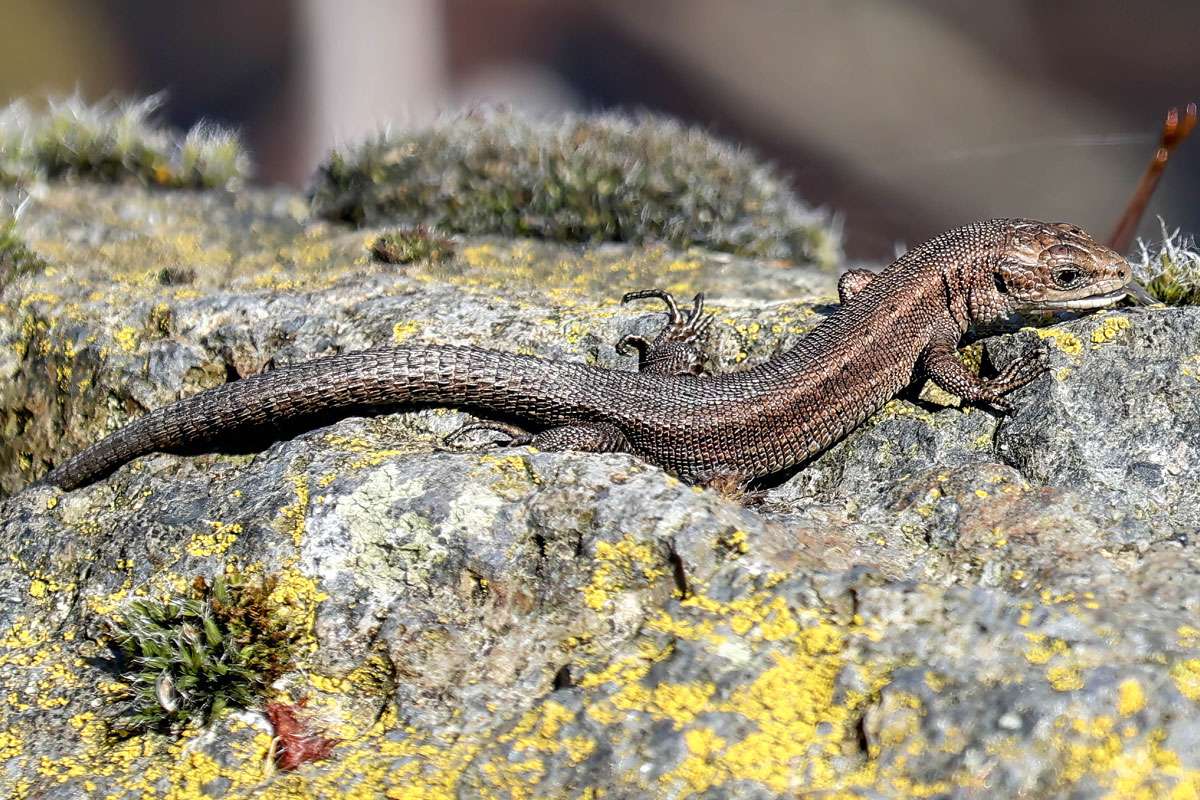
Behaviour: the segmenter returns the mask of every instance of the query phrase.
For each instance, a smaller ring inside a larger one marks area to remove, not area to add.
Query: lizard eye
[[[1068,289],[1077,286],[1084,278],[1084,272],[1076,265],[1069,264],[1055,269],[1052,274],[1052,278],[1059,288]]]

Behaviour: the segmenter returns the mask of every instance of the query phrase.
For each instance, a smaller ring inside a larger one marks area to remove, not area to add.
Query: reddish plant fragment
[[[276,767],[284,771],[291,771],[306,763],[326,758],[335,746],[340,743],[340,739],[328,738],[310,730],[305,722],[301,720],[297,712],[305,705],[306,701],[302,699],[298,704],[267,702],[265,713],[275,732],[277,746],[274,751]]]
[[[1146,171],[1143,175],[1128,205],[1109,238],[1108,245],[1119,253],[1127,252],[1139,223],[1160,179],[1172,151],[1187,138],[1197,124],[1197,105],[1189,102],[1181,120],[1178,108],[1169,108],[1162,129],[1159,145]]]

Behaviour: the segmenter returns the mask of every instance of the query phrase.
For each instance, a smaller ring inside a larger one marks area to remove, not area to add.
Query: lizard
[[[710,322],[700,293],[686,315],[666,291],[631,292],[624,299],[660,298],[668,308],[667,324],[653,341],[627,335],[617,345],[620,351],[638,355],[638,370],[616,370],[466,346],[384,347],[322,357],[227,383],[150,412],[54,468],[43,481],[66,490],[85,485],[139,455],[218,442],[276,422],[369,406],[444,406],[521,422],[521,428],[499,421],[467,426],[498,429],[508,435],[507,444],[558,450],[631,453],[694,483],[736,480],[743,484],[800,465],[831,446],[922,375],[969,404],[989,405],[1002,414],[1012,409],[1005,395],[1033,381],[1047,369],[1044,349],[1018,357],[987,379],[966,369],[956,351],[968,328],[1024,310],[1090,310],[1114,303],[1130,293],[1131,269],[1125,259],[1072,224],[997,218],[956,228],[913,248],[878,273],[852,269],[839,280],[840,306],[790,349],[746,370],[706,374],[701,341]]]

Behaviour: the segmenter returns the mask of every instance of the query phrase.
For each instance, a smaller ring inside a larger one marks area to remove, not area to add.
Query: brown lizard
[[[745,371],[703,376],[700,342],[707,323],[701,294],[685,317],[666,292],[632,292],[625,300],[654,296],[667,302],[668,324],[653,342],[627,337],[618,346],[640,351],[638,372],[617,371],[476,348],[442,346],[381,348],[321,358],[232,382],[151,412],[63,463],[44,480],[66,490],[94,480],[140,454],[226,440],[244,431],[291,419],[366,406],[451,406],[518,421],[536,431],[530,435],[506,425],[482,424],[510,432],[512,444],[531,444],[543,449],[633,453],[690,481],[747,481],[798,465],[834,444],[922,374],[962,400],[1008,410],[1005,394],[1030,382],[1046,370],[1043,351],[1014,360],[992,377],[982,379],[966,369],[957,356],[958,343],[970,325],[996,320],[1016,310],[1086,310],[1113,303],[1127,295],[1131,274],[1127,261],[1074,226],[1015,219],[996,219],[951,230],[913,249],[877,274],[852,270],[838,283],[842,305],[789,351]]]

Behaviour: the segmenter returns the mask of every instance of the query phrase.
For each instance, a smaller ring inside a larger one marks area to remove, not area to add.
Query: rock
[[[0,296],[0,408],[6,433],[0,448],[0,545],[8,555],[0,574],[0,788],[13,797],[565,797],[1019,796],[1154,797],[1200,791],[1200,557],[1196,553],[1198,313],[1193,309],[1120,310],[983,340],[972,352],[999,365],[1025,347],[1049,346],[1051,373],[1015,395],[1016,412],[1004,418],[929,390],[907,393],[802,470],[739,503],[626,456],[457,449],[443,440],[471,417],[439,408],[343,419],[285,438],[230,443],[227,452],[141,457],[104,480],[70,493],[27,485],[50,464],[150,408],[268,366],[394,341],[468,343],[625,368],[612,344],[625,332],[652,332],[662,319],[655,306],[618,306],[622,291],[664,283],[681,295],[707,288],[716,311],[711,366],[737,369],[786,348],[830,310],[830,276],[704,253],[614,245],[579,247],[484,237],[455,239],[455,257],[440,264],[377,265],[366,250],[379,232],[310,222],[299,198],[282,192],[175,194],[54,184],[38,189],[18,229],[48,267],[11,283]],[[122,666],[105,643],[138,599],[180,598],[230,567],[274,579],[265,603],[297,633],[288,667],[260,706],[228,711],[182,731],[114,735],[123,695]],[[327,756],[286,771],[273,765],[266,700],[289,703],[315,736],[341,740]]]
[[[1200,343],[1200,310],[1188,308],[1169,311],[1138,310],[1100,315],[1042,334],[1055,354],[1051,378],[1044,380],[1036,402],[1000,430],[996,441],[1005,460],[1037,483],[1075,488],[1101,497],[1106,505],[1126,509],[1151,522],[1156,530],[1184,535],[1200,530],[1200,509],[1195,502],[1200,476]]]

